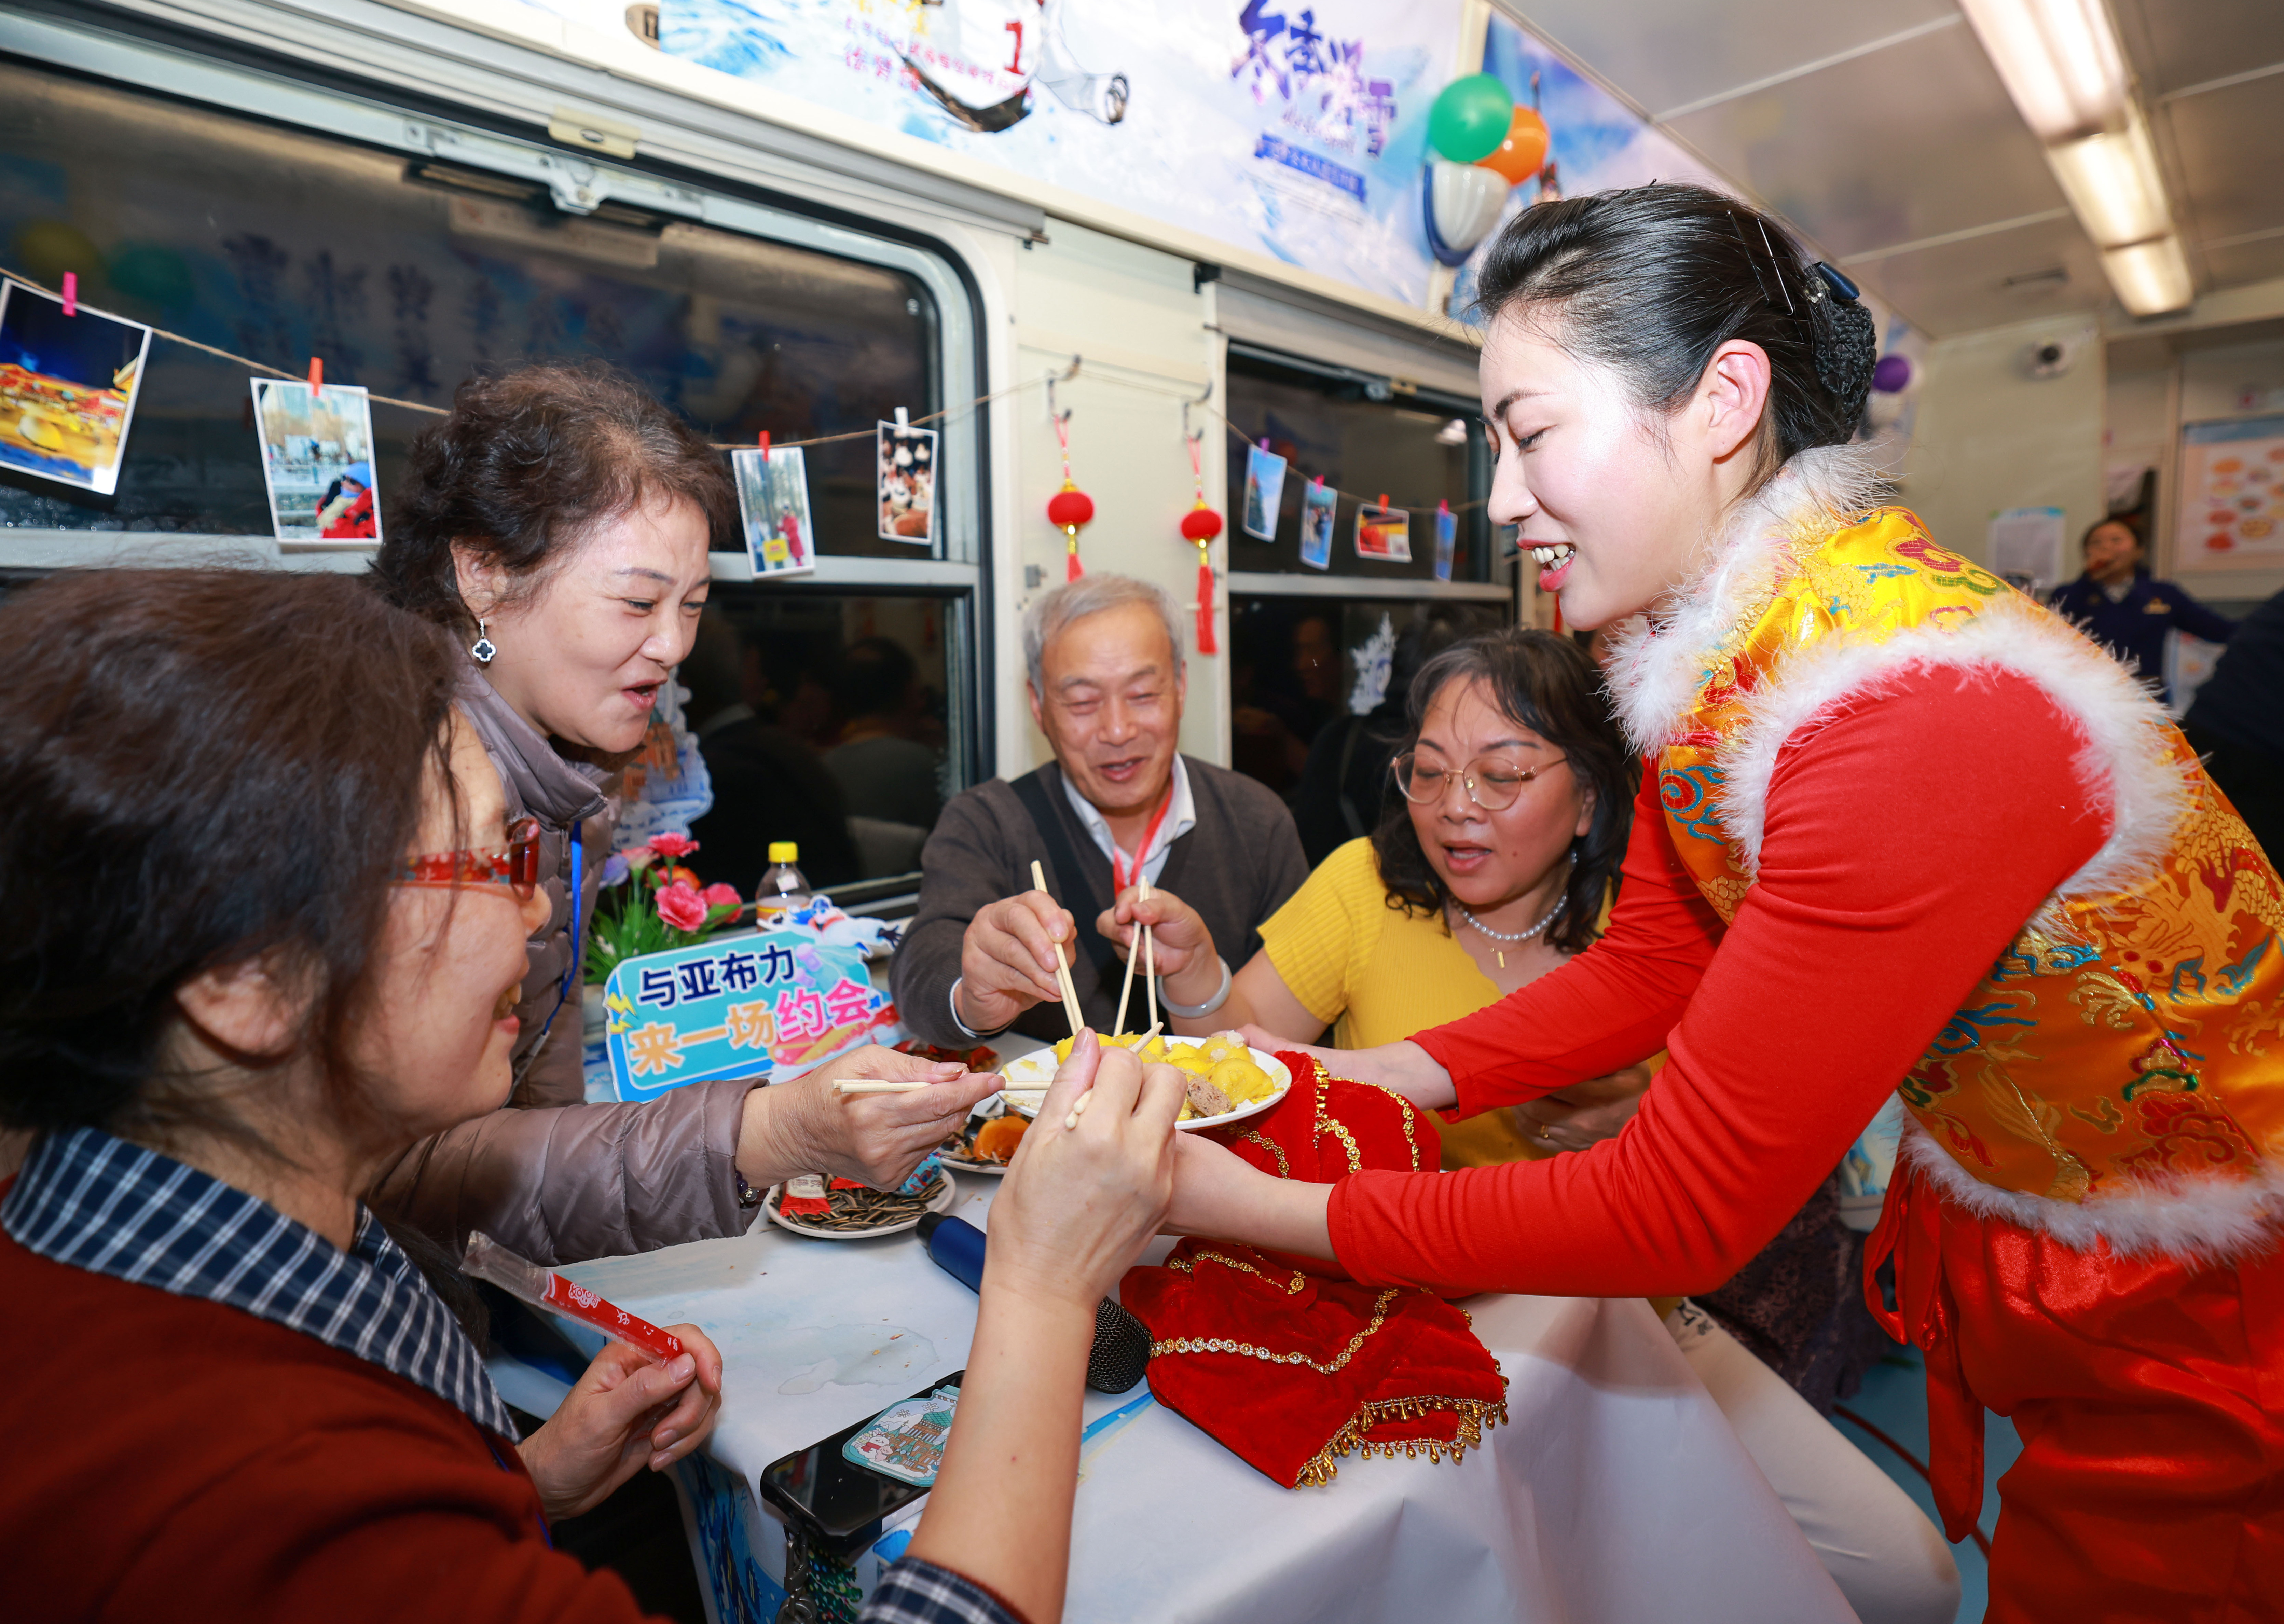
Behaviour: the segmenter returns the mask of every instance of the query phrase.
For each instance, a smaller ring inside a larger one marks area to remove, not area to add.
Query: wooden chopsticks
[[[1059,941],[1054,943],[1056,952],[1058,981],[1072,1035],[1076,1037],[1083,1027],[1084,1022],[1071,976],[1068,956],[1062,943]],[[1041,861],[1034,859],[1031,864],[1036,887],[1049,894]]]

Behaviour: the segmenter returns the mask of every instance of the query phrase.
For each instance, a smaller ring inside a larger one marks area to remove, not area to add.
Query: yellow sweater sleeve
[[[1335,849],[1280,909],[1259,927],[1266,955],[1290,992],[1313,1017],[1329,1025],[1343,1013],[1377,943],[1388,910],[1369,839],[1358,838]]]

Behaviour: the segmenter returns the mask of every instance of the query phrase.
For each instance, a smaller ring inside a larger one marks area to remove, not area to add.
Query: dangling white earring
[[[470,655],[479,665],[488,666],[497,655],[497,647],[488,636],[488,621],[479,619],[479,638],[470,648]]]

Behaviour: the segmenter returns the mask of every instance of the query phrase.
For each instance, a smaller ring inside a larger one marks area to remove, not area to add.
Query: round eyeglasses
[[[523,817],[508,825],[506,844],[504,847],[467,849],[426,855],[409,860],[396,882],[407,886],[455,887],[489,884],[505,886],[519,902],[529,900],[537,886],[540,866],[540,824],[536,817]]]
[[[1485,756],[1469,762],[1464,769],[1455,769],[1436,760],[1423,760],[1417,749],[1398,754],[1390,766],[1397,787],[1409,801],[1423,804],[1440,802],[1455,779],[1463,785],[1468,799],[1475,807],[1490,813],[1512,808],[1526,785],[1567,757],[1528,767],[1506,759]]]

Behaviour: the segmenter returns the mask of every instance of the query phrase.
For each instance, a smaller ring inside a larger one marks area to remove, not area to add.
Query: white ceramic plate
[[[1043,1102],[1046,1084],[1052,1081],[1058,1065],[1052,1048],[1038,1050],[1008,1063],[1002,1071],[1011,1086],[1001,1092],[1009,1108],[1028,1118],[1035,1118]],[[1292,1079],[1289,1068],[1271,1053],[1255,1048],[1248,1050],[1251,1059],[1271,1077],[1275,1091],[1266,1099],[1244,1105],[1223,1115],[1177,1121],[1177,1128],[1184,1131],[1225,1127],[1263,1113],[1279,1103],[1290,1090]]]
[[[823,1228],[784,1215],[778,1210],[783,1185],[774,1185],[764,1195],[763,1208],[772,1222],[791,1232],[815,1238],[839,1241],[862,1239],[902,1233],[917,1228],[921,1214],[917,1213],[908,1219],[872,1229],[857,1230]],[[928,1199],[923,1211],[945,1212],[954,1204],[957,1198],[955,1182],[949,1171],[942,1172],[939,1190]]]

